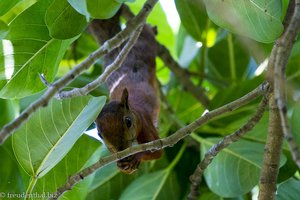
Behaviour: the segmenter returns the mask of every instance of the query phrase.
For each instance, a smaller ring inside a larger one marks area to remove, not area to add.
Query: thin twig
[[[289,7],[284,22],[285,27],[284,32],[276,42],[271,53],[268,65],[268,80],[270,84],[271,91],[270,92],[269,106],[270,110],[269,115],[269,127],[267,139],[265,147],[263,164],[261,170],[259,187],[260,187],[258,199],[261,200],[275,200],[276,186],[283,140],[283,135],[284,131],[288,132],[288,128],[286,114],[285,91],[283,86],[284,84],[283,79],[286,65],[294,43],[299,31],[300,21],[300,0],[291,0],[289,3]],[[295,153],[293,148],[291,153]]]
[[[175,60],[170,53],[168,49],[157,41],[158,55],[169,69],[173,72],[180,83],[206,108],[208,107],[210,101],[208,97],[206,96],[204,88],[198,87],[190,80],[190,76],[188,72],[183,69]],[[123,6],[122,10],[122,14],[126,19],[130,19],[135,16],[134,15],[128,6]]]
[[[75,78],[92,65],[97,59],[106,54],[120,45],[126,40],[127,40],[131,33],[143,24],[145,20],[158,0],[147,0],[143,7],[137,16],[133,18],[127,23],[125,28],[115,36],[111,39],[104,43],[101,47],[91,54],[84,61],[77,65],[64,76],[56,81],[48,87],[45,93],[37,100],[31,104],[14,120],[8,124],[3,127],[0,131],[0,145],[13,133],[13,131],[20,127],[23,123],[27,121],[31,115],[41,107],[46,106],[51,99],[58,92]]]
[[[106,80],[112,72],[118,69],[123,63],[129,52],[136,42],[141,32],[143,27],[141,27],[135,31],[126,44],[116,58],[113,63],[106,67],[104,72],[96,79],[90,83],[81,88],[75,88],[69,91],[60,91],[58,95],[60,99],[71,98],[71,97],[82,96],[86,95],[95,89],[104,82],[106,81]]]
[[[265,93],[268,88],[268,83],[264,83],[252,91],[240,98],[236,100],[221,107],[206,113],[204,115],[188,125],[180,129],[173,134],[166,138],[157,140],[150,142],[131,147],[124,150],[111,155],[100,159],[99,161],[92,165],[71,176],[68,180],[65,185],[57,189],[57,191],[52,195],[52,199],[56,199],[60,196],[65,192],[72,189],[74,185],[97,170],[103,167],[112,162],[137,153],[145,151],[151,151],[161,149],[170,146],[172,146],[198,128],[205,123],[216,117],[221,115],[232,111],[246,104],[255,99],[261,95]]]
[[[268,94],[266,94],[260,104],[256,112],[250,119],[250,120],[239,129],[233,133],[225,137],[220,141],[216,144],[211,147],[205,155],[201,162],[197,165],[196,169],[190,178],[191,182],[191,187],[190,192],[187,199],[191,200],[195,200],[199,198],[200,194],[198,189],[202,180],[202,176],[204,172],[204,171],[218,154],[220,152],[234,142],[238,141],[243,136],[251,130],[252,130],[255,125],[259,122],[264,113],[265,109],[268,104]]]

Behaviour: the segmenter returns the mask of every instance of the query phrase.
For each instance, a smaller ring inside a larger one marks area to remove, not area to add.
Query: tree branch
[[[260,177],[260,187],[258,199],[261,200],[271,200],[275,199],[276,186],[276,182],[279,169],[279,165],[283,139],[283,129],[288,132],[286,113],[286,105],[285,101],[283,75],[294,42],[299,31],[300,21],[300,0],[291,0],[289,3],[289,7],[284,21],[285,29],[281,37],[277,40],[275,45],[272,50],[268,65],[268,78],[270,82],[271,90],[269,102],[270,113],[269,114],[269,127],[264,156],[263,164]],[[291,142],[291,139],[287,140]]]
[[[192,182],[190,192],[187,199],[192,200],[197,200],[200,195],[199,191],[198,191],[200,184],[202,180],[202,176],[205,170],[216,156],[220,152],[234,142],[238,141],[238,140],[248,132],[253,129],[253,128],[260,120],[264,113],[265,109],[268,104],[268,94],[266,94],[262,100],[256,112],[250,119],[250,120],[239,129],[233,133],[225,137],[220,141],[209,149],[209,150],[205,155],[201,162],[198,164],[196,169],[190,178],[191,182]]]
[[[110,51],[119,46],[126,40],[127,40],[131,33],[143,24],[145,20],[158,0],[147,0],[143,7],[136,17],[132,18],[132,20],[128,21],[125,28],[115,36],[111,39],[106,42],[98,49],[82,62],[77,65],[64,76],[53,83],[39,99],[34,102],[29,106],[14,120],[8,124],[3,127],[0,131],[0,145],[13,133],[13,131],[20,127],[23,123],[27,121],[31,115],[41,107],[46,106],[53,96],[69,83],[92,65],[99,58]]]
[[[206,95],[204,89],[196,86],[193,83],[190,79],[190,77],[189,73],[184,70],[175,60],[171,55],[168,49],[157,41],[158,51],[158,55],[169,69],[174,73],[180,83],[206,108],[208,107],[210,101],[208,97]],[[124,6],[123,5],[122,14],[126,19],[130,19],[135,16],[134,15],[131,11],[128,6]]]
[[[255,99],[261,95],[265,93],[268,88],[268,83],[263,83],[255,89],[242,97],[236,100],[221,107],[211,111],[205,114],[204,115],[188,125],[180,129],[170,136],[166,138],[161,139],[131,147],[124,150],[111,155],[100,159],[99,161],[92,165],[71,176],[68,180],[65,185],[61,187],[52,195],[50,195],[54,197],[51,199],[56,199],[60,196],[65,192],[72,189],[74,185],[97,170],[103,167],[112,162],[140,152],[147,151],[151,151],[161,149],[170,146],[172,146],[198,128],[205,123],[216,117],[221,115],[232,111],[246,104]]]
[[[300,12],[299,5],[297,5],[298,9],[295,6],[295,1],[291,1],[288,8],[287,14],[290,19],[285,21],[290,21],[285,23],[287,27],[285,32],[283,36],[278,43],[283,44],[278,47],[277,57],[275,63],[274,90],[275,100],[279,109],[280,118],[281,120],[281,124],[284,136],[288,143],[293,158],[299,169],[300,169],[300,152],[296,142],[290,130],[288,123],[287,115],[286,92],[286,80],[285,71],[289,56],[293,45],[299,32],[300,26]]]
[[[75,88],[69,91],[62,91],[58,93],[59,98],[62,99],[74,97],[78,96],[82,96],[86,95],[95,89],[101,84],[106,81],[106,80],[112,72],[120,67],[123,63],[129,52],[136,42],[141,32],[143,27],[142,26],[134,32],[127,43],[126,44],[116,58],[110,65],[106,67],[104,72],[96,79],[90,83],[81,88]]]

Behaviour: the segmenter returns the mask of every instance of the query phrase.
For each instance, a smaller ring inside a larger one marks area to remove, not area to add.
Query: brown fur
[[[144,143],[155,140],[159,138],[155,125],[158,121],[159,109],[159,101],[156,90],[155,67],[156,48],[155,35],[153,29],[145,25],[137,42],[134,46],[125,60],[121,67],[110,75],[106,82],[110,91],[110,101],[103,109],[97,118],[96,123],[99,134],[103,139],[106,145],[111,152],[115,152],[123,150],[133,145],[135,142],[140,143]],[[111,19],[107,20],[95,20],[90,24],[90,29],[98,41],[102,43],[113,36],[120,31],[119,22],[119,13]],[[147,152],[139,153],[135,155],[127,157],[117,162],[118,167],[125,173],[131,173],[137,169],[141,160],[150,160],[157,159],[162,155],[162,150],[152,152]],[[105,66],[109,65],[116,57],[121,49],[117,49],[105,56]],[[128,117],[132,123],[132,127],[128,128],[126,122],[128,123]]]

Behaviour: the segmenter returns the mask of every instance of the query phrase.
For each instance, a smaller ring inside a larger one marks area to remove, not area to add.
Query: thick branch
[[[178,80],[198,101],[202,103],[203,106],[207,108],[209,104],[209,99],[206,95],[204,89],[196,86],[193,83],[190,79],[190,77],[189,73],[184,70],[175,60],[171,55],[168,49],[163,45],[158,42],[157,41],[158,51],[158,55],[169,69],[175,74]],[[131,11],[128,6],[123,6],[122,13],[122,14],[126,19],[130,19],[135,16],[134,15]]]
[[[124,61],[131,49],[133,47],[137,40],[141,32],[143,27],[140,27],[139,29],[135,31],[121,51],[116,58],[113,63],[106,67],[104,72],[96,79],[90,83],[81,88],[75,88],[69,91],[60,91],[58,95],[61,99],[74,97],[77,96],[83,96],[88,94],[95,89],[100,85],[106,81],[106,80],[112,72],[120,67]]]
[[[53,196],[55,200],[65,192],[72,189],[73,186],[89,175],[95,172],[95,171],[112,162],[140,152],[147,151],[151,151],[161,149],[170,146],[172,146],[198,128],[205,123],[216,117],[221,115],[232,111],[246,104],[255,99],[266,92],[268,85],[266,82],[252,91],[240,98],[232,102],[221,107],[211,111],[207,113],[190,124],[180,129],[170,136],[166,138],[153,141],[148,143],[142,144],[135,146],[129,148],[101,159],[97,162],[89,167],[82,170],[78,173],[70,177],[66,184],[58,189]]]
[[[269,104],[270,109],[269,120],[269,127],[266,145],[265,148],[264,159],[260,177],[260,189],[258,199],[261,200],[271,200],[275,199],[276,186],[276,182],[279,169],[279,165],[283,139],[283,129],[288,130],[286,114],[286,107],[284,89],[284,84],[283,80],[285,68],[294,42],[299,31],[300,21],[300,0],[291,0],[289,4],[288,12],[284,21],[285,29],[281,37],[277,40],[270,57],[270,61],[268,65],[268,78],[271,85],[271,89]]]
[[[52,97],[58,92],[75,78],[80,75],[80,74],[91,66],[99,58],[110,51],[119,46],[126,40],[127,40],[131,33],[143,24],[145,20],[158,0],[147,0],[143,7],[137,16],[133,18],[126,24],[126,28],[124,29],[111,39],[104,43],[99,49],[94,52],[86,59],[81,63],[77,65],[64,76],[53,83],[39,99],[34,102],[29,106],[14,120],[8,124],[3,127],[0,132],[0,144],[2,144],[6,139],[8,137],[12,134],[14,130],[20,127],[23,123],[27,121],[32,114],[38,109],[43,106],[46,106]]]
[[[277,55],[275,63],[274,90],[275,100],[279,109],[280,116],[282,129],[285,137],[289,145],[290,150],[293,158],[299,169],[300,169],[300,152],[296,142],[290,130],[288,123],[287,114],[286,91],[286,86],[285,88],[286,82],[285,71],[289,56],[293,45],[296,40],[300,27],[300,13],[299,5],[295,6],[295,1],[291,1],[287,12],[288,18],[292,18],[285,23],[287,27],[285,32],[282,38],[280,38],[279,43]]]
[[[239,129],[233,133],[225,137],[219,142],[210,148],[208,152],[205,155],[202,161],[198,164],[196,169],[193,174],[190,178],[191,182],[192,182],[190,192],[188,196],[188,200],[194,200],[198,199],[200,194],[198,190],[199,187],[201,182],[204,171],[209,165],[212,161],[217,155],[220,152],[234,142],[238,141],[241,137],[251,130],[252,130],[255,125],[259,122],[264,113],[265,109],[268,104],[268,97],[267,99],[268,94],[266,94],[263,99],[258,108],[254,116],[252,116],[250,120],[244,125]]]

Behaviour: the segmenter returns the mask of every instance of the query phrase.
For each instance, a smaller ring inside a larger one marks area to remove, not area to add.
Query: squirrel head
[[[114,153],[125,149],[133,145],[133,143],[138,143],[136,142],[137,136],[137,132],[138,134],[140,128],[136,114],[131,110],[128,101],[128,90],[125,88],[123,91],[122,96],[120,101],[113,101],[105,105],[95,122],[97,127],[98,133],[106,145],[109,150]]]

